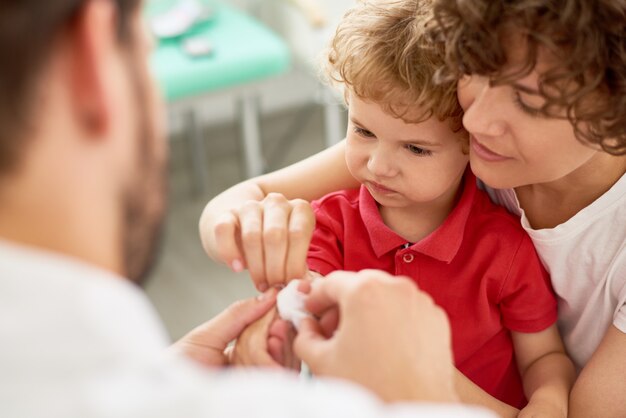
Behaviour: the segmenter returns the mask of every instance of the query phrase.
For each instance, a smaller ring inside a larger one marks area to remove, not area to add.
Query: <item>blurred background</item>
[[[355,0],[148,0],[144,15],[157,43],[151,66],[167,99],[169,135],[171,153],[169,210],[161,255],[155,269],[146,284],[146,290],[166,325],[171,337],[175,339],[219,312],[233,301],[256,294],[248,275],[232,273],[226,266],[216,264],[205,255],[199,240],[198,221],[203,207],[211,197],[246,178],[283,167],[317,152],[344,137],[346,114],[340,95],[319,80],[320,57],[343,14]]]

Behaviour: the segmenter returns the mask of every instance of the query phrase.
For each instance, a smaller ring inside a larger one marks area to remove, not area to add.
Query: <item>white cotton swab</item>
[[[305,308],[304,303],[306,295],[298,290],[298,286],[301,280],[293,280],[277,294],[277,306],[278,312],[281,318],[292,323],[296,330],[299,330],[300,324],[304,318],[313,316]]]

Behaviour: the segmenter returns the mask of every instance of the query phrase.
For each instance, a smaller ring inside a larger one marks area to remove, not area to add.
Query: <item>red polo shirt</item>
[[[336,270],[356,271],[373,268],[412,278],[421,289],[429,293],[437,304],[446,310],[451,323],[453,346],[456,367],[471,380],[493,396],[519,409],[526,404],[520,377],[516,364],[509,330],[527,333],[540,332],[557,320],[556,301],[551,288],[549,277],[538,258],[530,239],[520,225],[519,220],[492,202],[486,194],[477,188],[475,176],[467,170],[461,198],[444,223],[427,237],[406,247],[407,242],[384,224],[375,201],[365,187],[333,193],[313,203],[317,223],[308,255],[309,268],[324,275]]]

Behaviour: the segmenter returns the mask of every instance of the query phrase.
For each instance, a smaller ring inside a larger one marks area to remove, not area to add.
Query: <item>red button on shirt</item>
[[[357,271],[372,268],[410,277],[446,311],[451,323],[454,355],[457,368],[474,382],[493,396],[513,406],[522,407],[526,402],[515,361],[510,330],[527,333],[538,332],[553,324],[557,319],[556,303],[547,274],[540,263],[530,239],[521,227],[518,219],[491,202],[486,194],[477,188],[475,176],[468,170],[465,177],[461,199],[443,224],[427,237],[405,249],[406,241],[385,225],[378,210],[376,202],[365,187],[333,193],[313,203],[317,223],[308,256],[309,269],[325,275],[335,270]]]

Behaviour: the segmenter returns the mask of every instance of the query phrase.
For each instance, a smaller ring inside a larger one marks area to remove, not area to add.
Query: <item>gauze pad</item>
[[[298,290],[299,280],[293,280],[277,294],[277,306],[278,312],[281,318],[292,323],[294,327],[298,330],[302,319],[303,319],[312,315],[305,309],[304,302],[306,295]]]

